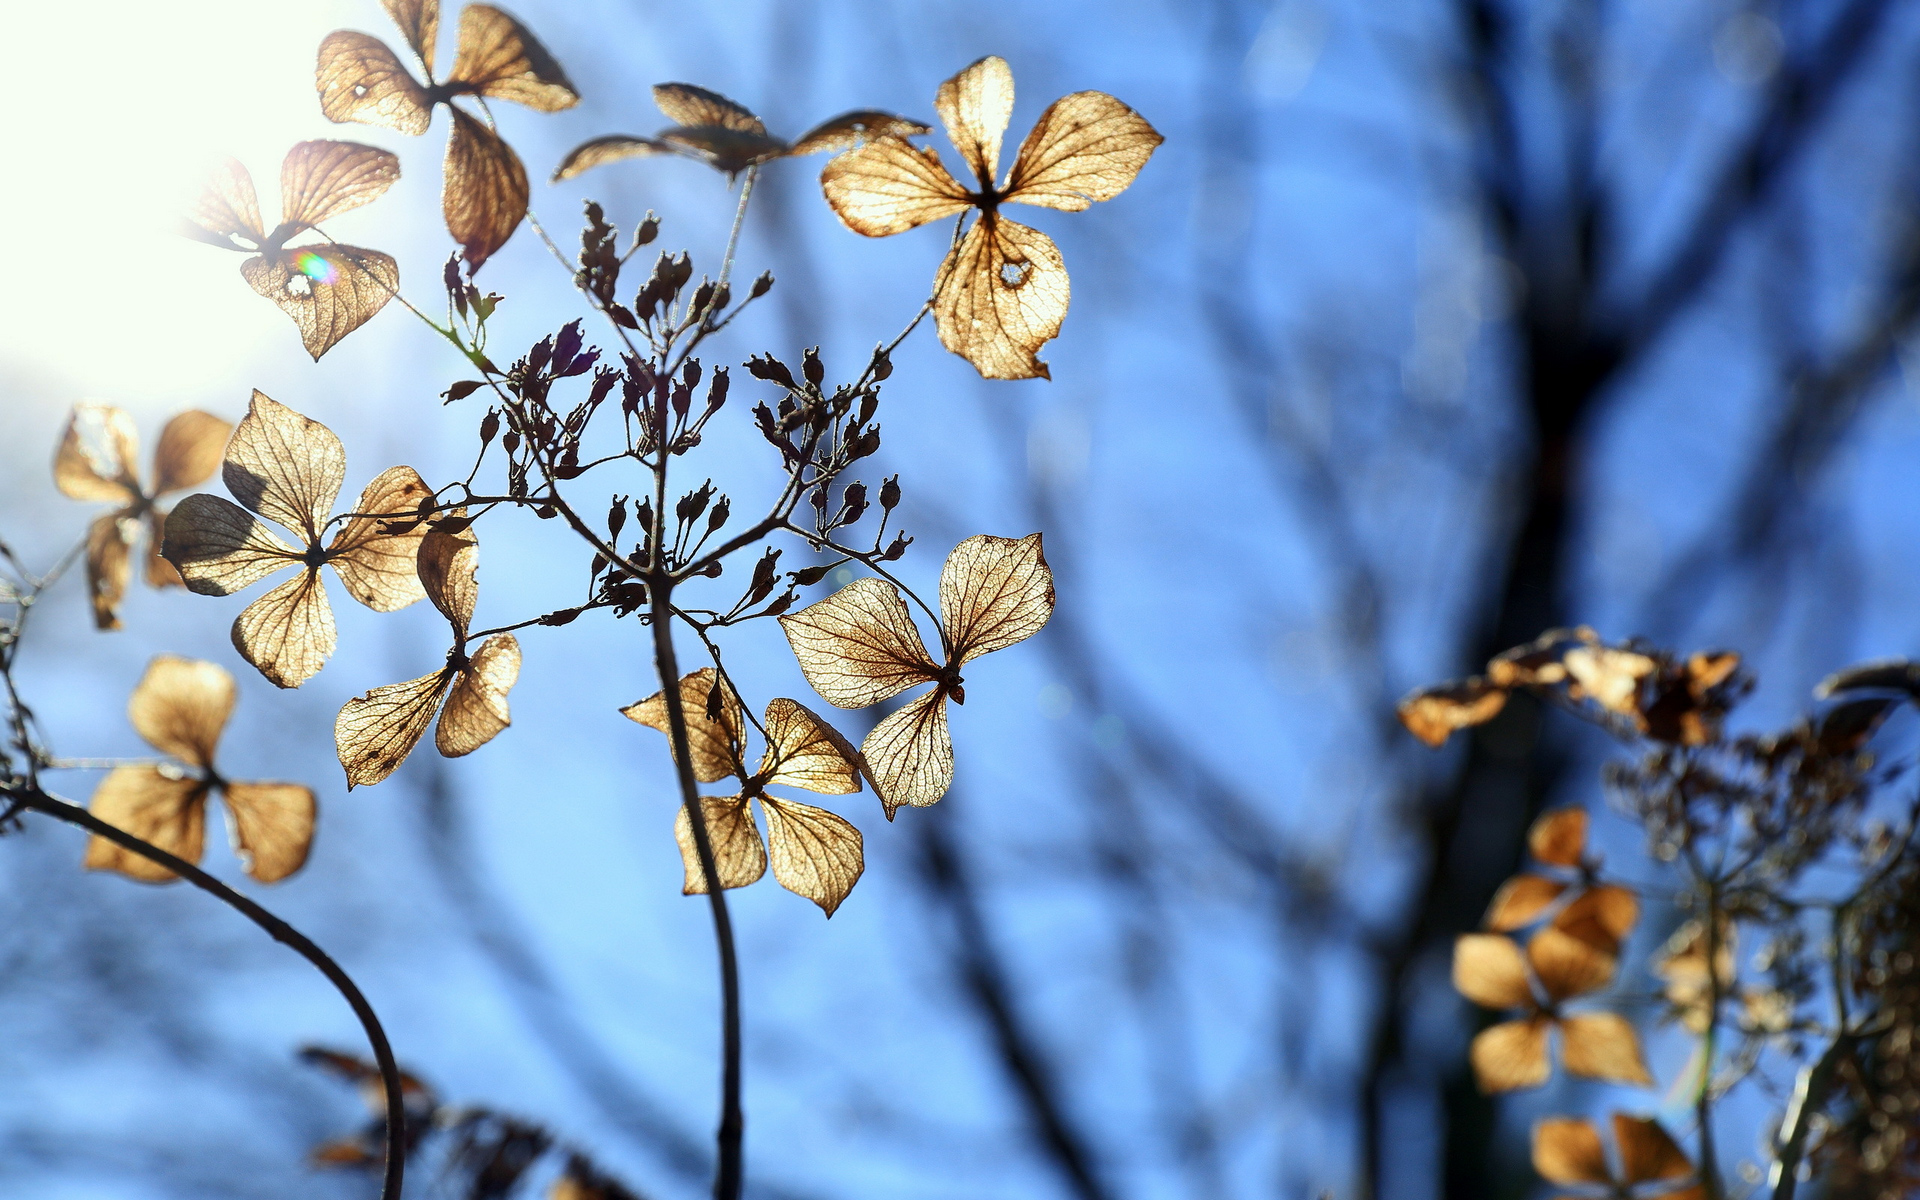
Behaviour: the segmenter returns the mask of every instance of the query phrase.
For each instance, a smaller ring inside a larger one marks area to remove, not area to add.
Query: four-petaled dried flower
[[[98,786],[88,806],[93,815],[194,865],[202,858],[208,797],[217,790],[226,802],[233,842],[249,875],[267,884],[290,876],[305,863],[313,835],[315,800],[311,789],[296,784],[230,781],[216,770],[215,753],[236,699],[232,676],[216,664],[163,655],[153,660],[129,700],[129,716],[136,730],[154,748],[186,765],[185,771],[173,766],[124,766],[113,769]],[[85,858],[86,868],[117,871],[137,880],[164,884],[177,878],[173,872],[96,834],[90,839]]]
[[[882,720],[865,739],[861,751],[890,821],[900,806],[929,806],[945,795],[953,775],[953,756],[945,701],[965,702],[960,669],[975,658],[1021,641],[1044,627],[1056,602],[1050,573],[1038,532],[1020,540],[978,535],[961,542],[945,561],[940,584],[942,661],[929,656],[903,599],[892,585],[875,578],[861,579],[798,613],[779,618],[807,680],[827,702],[846,709],[876,704],[924,682],[936,686]]]
[[[1572,938],[1531,940],[1523,957],[1519,944],[1505,934],[1466,934],[1456,940],[1452,978],[1459,993],[1485,1008],[1522,1011],[1523,1015],[1480,1032],[1471,1043],[1470,1059],[1482,1091],[1492,1093],[1537,1086],[1549,1079],[1548,1034],[1558,1029],[1562,1040],[1562,1058],[1569,1073],[1590,1078],[1651,1085],[1633,1026],[1619,1015],[1606,1012],[1562,1013],[1563,1002],[1603,989],[1613,976],[1616,960]]]
[[[330,565],[355,599],[379,612],[395,611],[424,596],[414,563],[425,525],[390,531],[388,524],[411,516],[433,495],[410,466],[391,467],[368,484],[354,512],[330,544],[322,541],[345,474],[344,448],[330,429],[255,391],[249,412],[236,428],[226,450],[222,478],[240,505],[203,492],[188,497],[169,515],[163,552],[194,593],[229,595],[293,565],[299,574],[254,601],[233,623],[232,641],[243,657],[279,687],[296,687],[322,668],[336,645],[333,615],[321,581],[320,567]],[[278,523],[298,536],[300,547],[290,546],[253,514]]]
[[[684,83],[667,83],[654,86],[655,104],[676,124],[651,138],[615,134],[589,140],[568,153],[554,173],[554,182],[569,179],[595,167],[622,159],[664,154],[680,154],[697,158],[731,176],[749,167],[777,158],[851,149],[881,137],[908,137],[928,133],[928,125],[879,110],[853,110],[823,122],[790,144],[769,134],[760,118],[740,104],[707,89]]]
[[[188,234],[218,247],[255,254],[240,266],[248,285],[286,312],[299,328],[305,348],[315,360],[378,312],[399,289],[396,260],[382,252],[326,241],[291,247],[286,243],[331,218],[379,198],[400,176],[398,160],[391,152],[356,143],[320,140],[298,143],[284,157],[281,173],[282,220],[270,232],[264,227],[252,178],[242,163],[229,159],[216,172],[190,216]]]
[[[1025,140],[1004,182],[995,184],[1002,137],[1010,120],[1014,96],[1012,73],[1003,58],[987,56],[942,84],[934,103],[951,140],[974,176],[974,191],[955,180],[932,149],[920,149],[899,138],[885,137],[829,161],[820,178],[828,201],[850,229],[867,236],[887,236],[976,207],[981,216],[947,256],[937,276],[932,308],[943,345],[969,360],[985,378],[1051,377],[1036,351],[1058,333],[1070,303],[1069,279],[1056,246],[1045,234],[1002,217],[999,206],[1011,202],[1075,212],[1115,196],[1128,187],[1163,138],[1139,114],[1110,95],[1096,91],[1074,93],[1050,104]]]
[[[768,786],[795,787],[830,796],[860,791],[859,754],[828,722],[795,701],[779,697],[769,702],[763,718],[767,743],[757,771],[748,771],[743,757],[745,713],[738,697],[710,666],[683,677],[679,684],[693,774],[702,783],[733,776],[741,781],[741,792],[727,797],[702,796],[701,810],[722,888],[744,887],[762,877],[768,865],[768,846],[775,878],[787,889],[816,902],[829,917],[854,887],[864,868],[862,836],[855,826],[827,810],[769,795]],[[677,811],[675,830],[685,869],[684,894],[703,894],[708,890],[688,812],[683,804]],[[632,720],[667,734],[670,728],[664,692],[620,710]],[[767,826],[765,844],[752,816],[750,801],[758,801]],[[716,686],[721,690],[717,705],[710,706]]]
[[[71,498],[117,505],[112,511],[95,518],[89,529],[86,551],[87,580],[97,628],[119,629],[118,607],[131,574],[131,551],[143,520],[150,529],[144,575],[150,585],[159,588],[182,586],[178,572],[160,555],[166,512],[156,503],[161,495],[203,483],[217,468],[232,425],[218,417],[195,409],[177,414],[164,427],[154,456],[151,491],[142,487],[137,472],[138,436],[130,416],[116,406],[76,404],[55,456],[53,471],[57,487]]]
[[[487,637],[469,656],[466,645],[477,596],[478,537],[469,529],[457,534],[432,530],[419,542],[418,575],[426,595],[447,619],[454,637],[443,668],[416,679],[378,688],[345,703],[335,724],[336,749],[350,787],[384,781],[411,753],[438,711],[435,746],[444,757],[461,757],[477,749],[510,724],[507,695],[518,676],[521,661],[519,643],[510,632]]]
[[[1611,1116],[1619,1169],[1609,1163],[1598,1129],[1587,1119],[1564,1117],[1545,1118],[1535,1124],[1532,1137],[1532,1161],[1536,1171],[1548,1182],[1575,1187],[1584,1195],[1609,1200],[1703,1200],[1706,1191],[1694,1180],[1695,1171],[1688,1157],[1656,1121],[1616,1112]]]
[[[486,124],[451,102],[463,95],[512,101],[545,113],[573,107],[580,99],[561,67],[532,34],[510,15],[487,4],[470,4],[462,11],[455,60],[449,78],[436,82],[433,66],[440,13],[439,0],[382,0],[422,67],[427,83],[418,83],[385,43],[369,35],[345,30],[328,34],[319,48],[316,81],[323,113],[332,121],[375,124],[414,136],[426,133],[435,104],[446,104],[454,124],[444,163],[443,212],[447,228],[475,270],[506,242],[526,214],[529,192],[526,171],[514,151]]]
[[[1529,852],[1548,872],[1520,872],[1503,883],[1489,906],[1484,927],[1495,932],[1512,932],[1547,918],[1547,926],[1534,936],[1551,941],[1569,938],[1610,959],[1616,958],[1638,919],[1638,898],[1629,888],[1593,882],[1594,868],[1586,853],[1589,816],[1583,808],[1563,808],[1543,814],[1528,831]]]

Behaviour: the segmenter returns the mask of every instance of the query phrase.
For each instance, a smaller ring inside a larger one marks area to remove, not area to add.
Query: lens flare
[[[295,266],[304,275],[316,283],[331,284],[337,279],[337,272],[334,266],[323,257],[311,251],[306,251],[298,254],[295,260]]]

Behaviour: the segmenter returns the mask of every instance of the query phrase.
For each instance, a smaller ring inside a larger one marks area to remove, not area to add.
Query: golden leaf
[[[1022,145],[1009,178],[1003,201],[1080,212],[1095,202],[1109,200],[1128,188],[1163,139],[1141,115],[1107,93],[1085,90],[1055,101],[1042,115]]]
[[[901,806],[926,807],[938,802],[950,786],[954,768],[944,689],[937,688],[913,700],[878,723],[862,743],[862,754],[889,821]]]
[[[857,828],[842,818],[824,809],[761,795],[760,800],[767,822],[767,835],[773,872],[781,886],[818,904],[829,918],[850,892],[863,871],[862,837]]]
[[[1631,1186],[1648,1182],[1684,1179],[1693,1175],[1693,1167],[1688,1157],[1658,1123],[1650,1118],[1637,1118],[1616,1112],[1612,1118],[1616,1144],[1619,1148],[1625,1184]]]
[[[1436,748],[1444,744],[1453,731],[1488,722],[1503,709],[1507,698],[1506,690],[1480,677],[1474,677],[1460,682],[1415,691],[1401,701],[1396,711],[1403,725],[1423,743]]]
[[[805,156],[822,152],[847,150],[884,138],[902,139],[928,133],[930,127],[921,122],[879,110],[856,110],[841,114],[817,125],[799,137],[787,152],[791,156]]]
[[[724,690],[717,719],[708,719],[708,700],[717,680],[715,669],[708,666],[684,676],[678,681],[694,775],[701,782],[713,782],[738,772],[745,719],[739,697],[722,681],[717,684]],[[670,727],[664,692],[659,692],[620,711],[629,719],[668,734],[671,747]]]
[[[417,574],[426,596],[450,623],[461,639],[468,631],[477,601],[478,544],[476,535],[470,527],[459,533],[449,533],[439,530],[427,530],[419,541],[417,555]],[[463,509],[455,512],[456,516],[465,515]]]
[[[1585,943],[1606,955],[1618,955],[1623,944],[1637,922],[1638,904],[1636,895],[1629,889],[1615,885],[1599,885],[1586,890],[1556,915],[1550,925],[1554,930]]]
[[[235,845],[248,875],[262,883],[274,883],[298,871],[306,862],[312,842],[316,806],[313,791],[303,786],[285,783],[234,783],[226,785],[223,795],[232,818]]]
[[[440,14],[439,0],[383,0],[383,5],[409,45],[431,75]]]
[[[700,797],[701,809],[714,856],[716,870],[723,889],[743,887],[755,882],[765,873],[767,862],[766,852],[746,796]],[[675,836],[682,854],[685,873],[683,895],[706,894],[707,882],[700,862],[689,813],[683,804],[676,811]]]
[[[456,676],[436,729],[436,749],[445,757],[459,757],[473,752],[511,724],[507,695],[517,679],[521,661],[519,645],[511,633],[501,633],[483,642]]]
[[[398,466],[385,470],[366,486],[351,517],[326,549],[325,558],[356,600],[378,612],[393,612],[423,598],[426,593],[416,565],[421,545],[430,528],[423,522],[394,533],[382,528],[400,518],[411,516],[432,494],[412,467]]]
[[[1535,1004],[1522,951],[1511,938],[1497,934],[1464,934],[1456,939],[1452,970],[1453,985],[1464,997],[1484,1007],[1497,1009],[1530,1008]]]
[[[444,164],[443,213],[449,233],[461,244],[470,269],[477,270],[516,230],[527,210],[529,187],[525,171],[515,152],[488,127],[459,109],[450,107],[453,117],[453,131],[449,141]]]
[[[316,361],[337,343],[372,318],[398,291],[399,281],[396,260],[380,251],[338,244],[324,244],[290,249],[249,259],[241,267],[243,276],[256,293],[272,301],[296,323],[308,354]]]
[[[130,721],[143,739],[159,751],[203,770],[212,767],[218,743],[235,704],[235,682],[229,673],[214,663],[164,655],[154,657],[129,700]]]
[[[543,112],[554,112],[575,106],[580,98],[560,66],[535,36],[509,14],[487,4],[470,4],[461,12],[457,52],[448,84],[469,88],[484,96],[510,101]]]
[[[1469,1057],[1480,1089],[1488,1094],[1541,1086],[1552,1074],[1547,1052],[1547,1033],[1551,1023],[1545,1018],[1537,1015],[1496,1025],[1477,1034],[1470,1045]]]
[[[1616,956],[1551,926],[1536,933],[1528,942],[1527,959],[1551,1001],[1555,1003],[1600,990],[1611,980],[1617,963]]]
[[[336,752],[347,778],[349,788],[383,782],[412,752],[437,712],[455,671],[450,666],[411,680],[372,689],[348,701],[337,715],[335,726]]]
[[[820,177],[825,196],[840,219],[852,230],[870,238],[896,234],[934,220],[964,212],[973,204],[968,191],[950,175],[933,148],[920,148],[888,136],[828,161]]]
[[[1560,1020],[1563,1042],[1562,1057],[1568,1072],[1582,1077],[1651,1086],[1653,1081],[1643,1061],[1637,1036],[1632,1026],[1625,1018],[1613,1013],[1579,1013],[1567,1015]]]
[[[673,146],[656,139],[621,135],[611,135],[590,140],[576,147],[566,155],[551,177],[552,182],[558,182],[575,177],[600,165],[629,158],[675,153]]]
[[[941,669],[931,660],[902,598],[892,585],[875,578],[862,578],[797,613],[778,618],[808,683],[829,703],[842,708],[859,708],[887,699],[916,684],[937,680]]]
[[[1036,357],[1039,348],[1058,335],[1070,303],[1070,282],[1057,248],[1047,235],[993,213],[978,220],[944,262],[932,310],[943,346],[971,362],[985,379],[1050,378],[1050,368]]]
[[[1582,864],[1590,816],[1584,808],[1568,807],[1547,812],[1537,819],[1529,829],[1528,848],[1533,857],[1539,861],[1561,867],[1574,868]]]
[[[656,105],[676,125],[686,127],[711,126],[755,134],[766,134],[766,129],[762,121],[749,110],[724,96],[694,85],[681,83],[656,84],[652,90]]]
[[[993,189],[1002,137],[1011,117],[1014,100],[1014,82],[1008,63],[996,55],[980,59],[943,83],[936,94],[935,107],[951,141],[977,178],[980,192],[986,193]]]
[[[1645,655],[1604,646],[1581,646],[1567,652],[1563,659],[1568,673],[1586,695],[1607,710],[1625,715],[1638,715],[1640,683],[1656,670],[1657,664]]]
[[[1536,1171],[1549,1182],[1612,1184],[1612,1178],[1598,1131],[1588,1120],[1576,1118],[1555,1117],[1540,1120],[1534,1125],[1532,1137],[1532,1162]]]
[[[430,122],[432,103],[427,92],[413,77],[385,43],[369,35],[352,31],[336,31],[323,39],[318,54],[316,81],[322,112],[330,121],[373,124],[414,136],[426,133]]]
[[[399,159],[389,151],[357,143],[328,140],[312,140],[296,144],[283,159],[280,182],[283,226],[308,228],[377,199],[400,178]]]
[[[233,239],[242,238],[251,246],[257,246],[267,239],[258,203],[256,190],[246,166],[228,157],[215,169],[205,189],[188,215],[189,222],[207,235],[203,240],[231,249],[242,249]]]
[[[137,479],[138,433],[129,414],[114,406],[84,403],[75,405],[57,449],[53,469],[56,485],[62,493],[76,500],[128,505],[143,499]]]
[[[1043,552],[1040,532],[1018,540],[977,534],[960,542],[945,561],[940,583],[941,612],[953,667],[962,666],[980,656],[1010,646],[1039,631],[1049,619],[1056,602],[1052,576]]]
[[[203,854],[207,783],[198,779],[173,777],[152,766],[121,766],[111,771],[96,789],[87,808],[94,816],[190,863],[197,863]],[[112,870],[142,882],[167,883],[178,877],[171,871],[96,834],[90,838],[83,865],[90,870]]]
[[[317,543],[345,478],[345,453],[339,439],[325,426],[254,390],[247,416],[237,425],[226,449],[223,477],[226,486],[244,508],[304,536],[309,543]]]
[[[860,791],[859,753],[836,729],[812,711],[789,699],[777,698],[769,702],[764,715],[768,744],[754,782],[758,786],[794,786],[822,794],[848,794]]]
[[[278,687],[295,688],[322,669],[336,646],[335,624],[317,567],[308,567],[251,603],[236,619],[231,630],[232,641],[241,656]]]
[[[153,495],[157,496],[203,483],[219,469],[227,441],[234,427],[222,418],[200,410],[188,410],[175,415],[163,429],[155,452]]]
[[[97,517],[89,526],[86,548],[86,577],[96,628],[104,630],[118,629],[122,625],[116,613],[130,578],[130,539],[126,527],[131,523],[117,512]]]
[[[1506,932],[1526,926],[1536,920],[1566,891],[1567,885],[1539,875],[1523,873],[1511,877],[1501,885],[1490,904],[1484,923],[1488,930]]]

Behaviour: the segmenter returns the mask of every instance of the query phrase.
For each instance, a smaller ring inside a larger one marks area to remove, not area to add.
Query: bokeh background
[[[1557,622],[1745,653],[1761,684],[1742,721],[1785,721],[1824,672],[1861,656],[1915,652],[1916,284],[1920,11],[1885,0],[1365,0],[678,4],[524,0],[513,7],[566,66],[585,99],[558,116],[495,108],[536,177],[588,136],[657,129],[649,84],[690,80],[742,100],[786,136],[849,107],[883,107],[929,120],[937,83],[984,53],[1008,57],[1020,87],[1009,147],[1054,96],[1097,87],[1140,109],[1168,139],[1130,191],[1083,214],[1034,213],[1065,254],[1076,297],[1046,383],[986,384],[923,328],[896,356],[874,474],[902,473],[909,579],[931,584],[947,547],[968,534],[1045,532],[1062,605],[1044,633],[969,670],[952,795],[889,826],[868,794],[837,806],[866,832],[867,876],[833,920],[769,882],[735,894],[745,967],[751,1193],[814,1198],[1462,1196],[1529,1195],[1524,1125],[1541,1111],[1678,1111],[1668,1094],[1565,1083],[1497,1108],[1474,1096],[1462,1058],[1476,1018],[1446,987],[1447,949],[1516,861],[1527,818],[1550,801],[1596,802],[1601,745],[1524,706],[1444,754],[1414,745],[1391,718],[1394,699]],[[287,884],[257,890],[217,845],[208,861],[331,949],[366,987],[406,1062],[448,1099],[538,1120],[654,1198],[703,1195],[717,1090],[715,977],[705,903],[681,897],[662,741],[615,711],[655,689],[642,629],[599,619],[530,634],[510,732],[465,761],[418,755],[387,784],[347,794],[329,738],[341,702],[438,662],[437,616],[339,606],[341,652],[299,692],[277,692],[231,652],[226,626],[245,601],[134,591],[122,633],[95,634],[74,578],[41,611],[22,680],[61,754],[140,754],[123,699],[155,652],[211,657],[241,680],[226,771],[316,786],[323,812],[313,861]],[[314,46],[339,26],[395,37],[374,0],[12,5],[7,185],[0,187],[0,537],[47,564],[92,514],[55,493],[46,467],[69,405],[87,398],[129,408],[150,443],[168,413],[195,405],[237,420],[255,387],[335,428],[349,447],[349,489],[402,460],[436,481],[464,473],[477,409],[438,402],[461,363],[396,305],[313,365],[287,319],[243,285],[235,257],[176,236],[177,216],[221,154],[249,164],[270,210],[279,156],[305,137],[363,139],[402,155],[402,183],[330,232],[398,255],[406,294],[431,302],[447,251],[437,200],[445,115],[419,140],[322,119],[310,84]],[[36,820],[0,844],[0,1192],[36,1200],[376,1195],[372,1179],[307,1167],[309,1147],[365,1120],[351,1093],[294,1062],[299,1044],[356,1045],[351,1014],[308,968],[200,894],[81,873],[78,834]],[[737,278],[770,268],[780,282],[726,351],[821,352],[839,379],[913,314],[945,244],[937,229],[871,242],[844,230],[818,196],[815,161],[767,170],[746,223]],[[693,162],[650,159],[535,191],[535,212],[567,247],[589,195],[623,226],[659,212],[662,245],[713,268],[733,210],[723,179]],[[484,528],[483,624],[569,604],[585,565],[550,525],[502,520]],[[568,277],[524,228],[480,277],[505,295],[495,346],[525,345],[574,315]],[[753,697],[808,694],[774,629],[744,632],[729,660]],[[708,458],[722,485],[769,467],[746,413],[763,389],[739,385]],[[1732,1107],[1722,1137],[1731,1163],[1757,1153],[1762,1111]],[[1663,1085],[1684,1074],[1685,1040],[1656,1032],[1650,1058]],[[1597,834],[1616,863],[1637,853],[1634,831],[1615,818]],[[1655,906],[1639,936],[1654,946],[1678,919]],[[55,777],[76,798],[94,775]]]

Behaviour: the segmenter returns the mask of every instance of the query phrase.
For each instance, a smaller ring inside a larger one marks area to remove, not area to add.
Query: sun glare
[[[230,155],[252,166],[270,225],[275,213],[277,164],[293,140],[338,135],[319,113],[311,84],[313,47],[332,28],[366,24],[378,10],[341,3],[262,4],[255,0],[202,0],[191,12],[134,0],[107,0],[93,5],[21,4],[9,16],[15,45],[74,50],[17,55],[15,96],[60,96],[60,102],[17,106],[7,124],[11,160],[28,166],[0,190],[0,229],[5,229],[7,287],[0,302],[0,376],[58,392],[47,401],[68,404],[79,394],[140,404],[240,388],[239,374],[270,338],[285,342],[284,320],[237,279],[238,259],[179,236],[180,221],[211,165]],[[315,255],[299,269],[323,282],[333,269]]]

